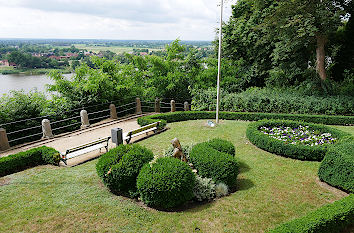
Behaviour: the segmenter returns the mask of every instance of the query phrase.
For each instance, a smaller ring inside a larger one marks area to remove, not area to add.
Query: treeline
[[[39,57],[33,56],[29,53],[26,53],[19,51],[16,50],[7,55],[6,57],[10,63],[15,63],[18,68],[28,68],[32,69],[39,68],[52,68],[57,69],[57,68],[69,66],[69,64],[68,60],[64,60],[60,62],[55,59],[54,59],[47,57]]]

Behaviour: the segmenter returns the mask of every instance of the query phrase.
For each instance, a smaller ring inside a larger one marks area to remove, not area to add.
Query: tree
[[[352,1],[342,0],[278,0],[275,15],[267,17],[268,23],[276,26],[277,31],[282,39],[282,41],[287,40],[292,41],[297,40],[313,46],[316,56],[316,71],[322,81],[327,80],[326,65],[325,59],[326,57],[326,46],[328,42],[329,36],[337,31],[338,27],[342,25],[342,17],[346,14],[345,7]]]

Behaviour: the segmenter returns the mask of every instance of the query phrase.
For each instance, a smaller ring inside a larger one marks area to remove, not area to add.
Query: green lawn
[[[219,137],[232,141],[236,147],[236,156],[239,160],[241,165],[241,172],[238,178],[237,192],[207,204],[190,206],[182,211],[170,212],[157,211],[146,207],[139,202],[124,197],[112,195],[103,185],[97,175],[95,169],[96,160],[71,168],[62,168],[50,166],[41,166],[11,175],[0,179],[0,184],[7,184],[0,187],[0,232],[36,232],[40,231],[51,232],[55,231],[66,232],[99,232],[104,231],[127,232],[262,232],[280,223],[302,215],[321,206],[342,198],[340,193],[334,193],[318,184],[317,171],[319,166],[319,162],[311,162],[299,161],[274,155],[254,147],[247,139],[245,133],[248,122],[238,121],[223,121],[217,128],[210,128],[206,126],[206,120],[173,123],[169,125],[170,129],[139,143],[153,150],[155,154],[160,154],[170,145],[170,141],[175,137],[179,138],[182,144],[201,142],[215,137]],[[354,127],[338,127],[341,129],[354,134]]]

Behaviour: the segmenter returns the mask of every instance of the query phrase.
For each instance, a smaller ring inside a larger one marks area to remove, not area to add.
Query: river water
[[[12,90],[23,90],[26,92],[28,92],[33,89],[37,89],[39,91],[45,91],[46,89],[46,84],[53,84],[54,82],[46,75],[45,74],[41,75],[35,75],[13,74],[8,74],[6,75],[0,74],[0,98],[3,94],[7,94]],[[68,78],[72,77],[73,74],[64,74],[64,76]]]

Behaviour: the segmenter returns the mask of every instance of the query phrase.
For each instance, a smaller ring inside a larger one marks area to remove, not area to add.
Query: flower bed
[[[348,136],[348,134],[339,130],[322,125],[294,121],[280,120],[262,120],[249,124],[246,133],[249,140],[258,147],[267,151],[275,154],[302,160],[321,161],[324,157],[326,152],[335,142],[339,142],[343,137]]]
[[[272,138],[282,141],[286,143],[297,145],[298,144],[310,146],[314,146],[326,144],[334,144],[337,140],[337,138],[333,137],[331,133],[321,133],[309,128],[309,126],[305,126],[299,125],[299,127],[292,128],[283,126],[279,127],[269,127],[261,126],[260,131]]]

